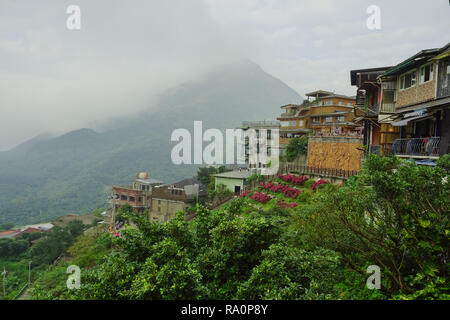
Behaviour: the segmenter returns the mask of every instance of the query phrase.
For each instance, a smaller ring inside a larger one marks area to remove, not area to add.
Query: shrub
[[[320,187],[320,185],[328,184],[331,183],[327,180],[319,179],[319,180],[313,183],[311,187],[312,190],[315,191]]]
[[[257,192],[250,197],[251,199],[264,204],[271,200],[273,198],[266,194],[261,192]]]
[[[303,186],[306,188],[310,189],[313,184],[315,181],[314,179],[309,179],[305,181]]]
[[[268,183],[262,183],[260,184],[260,188],[276,193],[280,193],[284,194],[284,196],[291,198],[296,199],[301,192],[302,194],[302,190],[295,188],[293,188],[287,185],[283,184],[275,184],[272,182]]]
[[[290,175],[279,175],[278,178],[286,182],[291,183],[294,185],[299,186],[303,185],[306,180],[307,182],[308,178],[305,176],[300,177],[292,175],[288,174]]]
[[[284,208],[293,208],[298,206],[299,205],[295,202],[289,203],[285,202],[285,200],[283,199],[279,199],[281,200],[277,201],[276,205],[279,207]]]

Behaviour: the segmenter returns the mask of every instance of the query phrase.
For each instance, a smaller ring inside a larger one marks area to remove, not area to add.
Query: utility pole
[[[4,265],[4,270],[2,274],[3,276],[3,296],[6,296],[6,289],[5,285],[6,281],[6,276],[7,272],[5,268],[5,267]]]

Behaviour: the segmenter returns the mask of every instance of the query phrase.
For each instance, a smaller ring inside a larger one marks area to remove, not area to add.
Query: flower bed
[[[308,180],[309,179],[305,176],[300,177],[288,174],[289,175],[279,175],[278,178],[286,182],[291,183],[294,185],[301,186],[303,185],[306,180]]]
[[[282,200],[277,201],[276,205],[282,208],[293,208],[298,206],[299,205],[295,202],[290,203],[286,203],[284,199],[280,199]]]
[[[259,187],[272,192],[277,193],[282,193],[287,197],[291,198],[296,199],[298,196],[302,191],[302,190],[295,188],[293,188],[287,185],[281,184],[275,184],[272,182],[268,182],[270,183],[260,183]]]
[[[319,179],[319,180],[313,183],[311,187],[312,190],[315,191],[316,191],[318,187],[323,184],[327,184],[331,183],[327,180]]]
[[[255,193],[250,197],[251,199],[261,203],[264,204],[271,200],[272,198],[272,197],[262,192],[259,192]]]

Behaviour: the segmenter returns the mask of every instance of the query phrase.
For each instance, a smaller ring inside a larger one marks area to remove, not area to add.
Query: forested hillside
[[[200,205],[189,208],[198,215],[187,223],[182,213],[167,223],[150,222],[143,216],[132,212],[132,207],[124,207],[120,215],[129,220],[118,237],[105,232],[98,235],[82,234],[68,251],[72,259],[40,275],[33,287],[32,296],[36,299],[312,299],[449,299],[448,280],[450,186],[446,178],[450,172],[450,155],[443,156],[436,167],[419,166],[396,158],[383,158],[373,155],[366,160],[360,173],[341,186],[331,184],[324,180],[313,181],[306,178],[287,175],[262,183],[256,188],[216,210],[209,210]],[[82,269],[80,290],[70,290],[65,287],[66,267],[70,264],[78,264]],[[367,287],[368,266],[379,266],[381,274],[379,289]]]

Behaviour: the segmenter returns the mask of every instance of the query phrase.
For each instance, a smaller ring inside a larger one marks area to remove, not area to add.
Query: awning
[[[421,115],[404,119],[400,121],[394,122],[391,123],[392,126],[406,126],[409,121],[418,119],[423,118],[427,116],[428,116],[428,114],[425,114]]]

